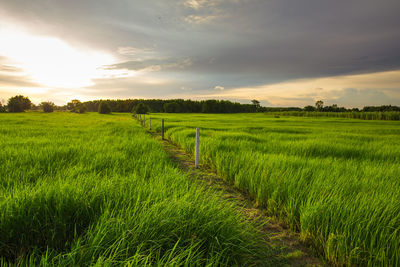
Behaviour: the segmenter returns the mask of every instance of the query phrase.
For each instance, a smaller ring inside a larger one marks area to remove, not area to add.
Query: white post
[[[164,119],[162,119],[162,140],[164,140]]]
[[[200,136],[199,128],[196,128],[196,143],[195,158],[195,168],[198,168],[199,162],[199,134]]]

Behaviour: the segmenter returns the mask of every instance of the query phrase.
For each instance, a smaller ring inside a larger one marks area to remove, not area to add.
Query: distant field
[[[160,144],[149,136],[128,114],[111,115],[60,113],[47,114],[35,112],[19,114],[0,114],[0,264],[84,266],[95,265],[196,265],[242,265],[257,264],[261,258],[264,264],[277,264],[261,242],[255,228],[245,221],[234,207],[210,191],[204,191],[174,166]]]
[[[324,253],[326,258],[337,264],[342,264],[400,266],[400,121],[367,121],[339,118],[317,118],[285,117],[277,118],[261,114],[208,115],[202,114],[151,114],[153,130],[161,131],[160,119],[165,117],[166,135],[189,152],[194,153],[195,137],[195,127],[200,127],[201,131],[200,144],[201,160],[215,168],[217,172],[254,197],[259,204],[286,222],[293,228],[301,231],[303,237],[310,240]]]
[[[284,111],[282,112],[279,111],[275,112],[265,112],[266,115],[281,116],[285,116],[308,117],[320,117],[343,118],[349,118],[367,120],[387,120],[400,121],[400,112],[396,111],[378,112],[319,112],[315,111],[311,112],[303,111]]]

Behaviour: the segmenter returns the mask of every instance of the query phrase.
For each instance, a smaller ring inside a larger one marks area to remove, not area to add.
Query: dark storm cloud
[[[31,25],[32,32],[57,36],[72,43],[104,50],[112,52],[119,57],[121,63],[105,67],[140,70],[152,67],[156,75],[175,79],[168,91],[175,90],[178,94],[182,85],[191,87],[194,91],[204,89],[209,90],[218,85],[230,88],[265,84],[300,78],[322,77],[347,74],[370,73],[389,70],[400,69],[400,15],[400,1],[394,0],[321,1],[317,0],[290,1],[278,0],[217,0],[135,1],[121,0],[117,1],[99,0],[93,1],[0,0],[0,13],[17,23]],[[130,47],[137,49],[137,53],[117,53],[119,47]],[[142,83],[142,90],[158,90],[152,85],[147,87]],[[190,64],[179,67],[183,59],[190,59]],[[150,93],[162,96],[164,89]],[[128,86],[124,80],[127,90],[138,84]],[[152,50],[151,55],[142,52]]]
[[[237,73],[252,75],[253,79],[263,83],[272,80],[280,80],[309,77],[317,77],[382,71],[400,68],[400,53],[398,49],[400,42],[400,17],[398,13],[400,6],[400,1],[384,1],[379,3],[375,1],[247,1],[242,4],[235,4],[241,8],[231,10],[231,16],[216,24],[206,26],[210,32],[220,32],[227,37],[228,41],[224,44],[216,43],[213,48],[193,59],[192,71],[227,74]],[[229,40],[234,36],[234,40]]]

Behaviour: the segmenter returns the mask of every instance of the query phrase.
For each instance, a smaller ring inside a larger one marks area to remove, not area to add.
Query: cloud
[[[104,66],[105,69],[110,70],[124,69],[138,71],[145,71],[149,72],[156,71],[173,71],[182,70],[192,65],[192,61],[190,58],[178,59],[162,59],[152,58],[154,59],[138,60],[133,60]]]
[[[325,103],[329,105],[335,104],[339,104],[342,106],[350,107],[352,106],[361,107],[365,106],[382,105],[389,104],[400,105],[400,97],[396,97],[394,98],[381,91],[374,89],[362,89],[350,88],[346,88],[342,90],[330,91],[326,98]]]
[[[192,88],[184,87],[186,86],[182,86],[179,88],[183,91],[192,91]]]
[[[143,56],[143,54],[149,54],[153,52],[153,48],[139,48],[128,46],[124,47],[118,47],[117,50],[118,54],[128,56],[139,56],[137,55]]]
[[[1,74],[0,72],[0,88],[15,87],[19,87],[17,86],[24,87],[40,87],[40,84],[36,83],[37,82],[32,81],[31,77],[23,75],[11,75]]]
[[[0,72],[21,72],[24,71],[20,68],[15,66],[8,65],[4,65],[0,64]]]
[[[221,2],[223,2],[220,0],[187,0],[183,2],[184,6],[191,8],[195,10],[198,10],[202,8],[209,8],[214,7],[220,3]]]
[[[66,38],[71,43],[84,43],[89,46],[112,51],[127,56],[141,56],[143,47],[157,47],[158,53],[157,57],[169,58],[178,56],[196,59],[195,71],[201,75],[220,75],[222,79],[228,79],[227,74],[240,74],[247,77],[246,82],[253,81],[252,85],[262,84],[271,81],[360,73],[376,72],[400,68],[400,56],[397,51],[400,44],[399,22],[396,10],[400,8],[400,2],[387,0],[379,6],[372,0],[362,1],[364,9],[360,10],[357,1],[340,3],[334,2],[305,0],[301,3],[277,0],[232,1],[228,0],[206,1],[202,0],[178,1],[138,1],[131,5],[102,0],[81,2],[75,0],[59,2],[38,0],[33,5],[32,1],[22,0],[4,2],[0,4],[4,12],[5,20],[9,19],[13,24],[35,21],[30,30]],[[217,23],[201,23],[209,21],[214,21],[222,16]],[[208,64],[209,58],[215,58],[214,64]]]
[[[286,106],[291,105],[298,105],[302,106],[312,104],[317,100],[323,99],[327,104],[336,104],[348,107],[361,107],[365,105],[380,105],[385,104],[400,105],[400,70],[395,71],[390,71],[367,74],[351,75],[317,78],[292,80],[285,82],[269,84],[255,87],[234,88],[217,93],[210,93],[203,96],[208,97],[217,97],[251,99],[264,99],[269,101],[274,105]]]
[[[214,89],[217,90],[223,91],[225,88],[222,86],[215,86]]]
[[[185,23],[198,25],[216,23],[216,20],[220,20],[226,18],[230,15],[225,9],[227,4],[232,4],[238,1],[222,0],[188,0],[184,2],[184,6],[190,8],[191,10],[183,19]]]
[[[184,18],[184,19],[187,23],[198,24],[204,24],[213,22],[216,19],[221,17],[214,15],[190,15]]]
[[[42,36],[60,40],[75,50],[84,52],[97,51],[111,56],[116,60],[100,64],[97,69],[103,74],[81,79],[92,86],[73,86],[76,94],[88,95],[87,88],[97,88],[98,97],[108,96],[121,97],[138,95],[163,97],[184,94],[190,97],[221,97],[232,99],[262,98],[274,104],[290,104],[310,102],[319,97],[328,97],[328,92],[332,92],[338,99],[343,89],[353,88],[367,94],[367,88],[382,93],[392,98],[389,103],[397,102],[399,81],[391,77],[393,84],[389,85],[387,80],[374,81],[371,87],[359,80],[356,84],[347,83],[342,77],[369,74],[386,73],[400,69],[400,48],[399,16],[400,2],[396,0],[386,0],[378,4],[375,0],[343,1],[329,1],[307,0],[301,1],[269,0],[155,0],[119,1],[97,0],[80,1],[76,0],[64,1],[31,0],[0,1],[0,29],[7,25],[25,29],[31,36]],[[0,73],[9,75],[14,62],[2,62]],[[74,71],[82,66],[77,59],[73,65],[71,79],[79,76],[83,71]],[[64,64],[56,63],[49,69],[57,74],[63,73]],[[54,57],[41,53],[39,58],[45,62]],[[215,90],[215,85],[224,84],[225,90]],[[334,76],[341,78],[344,84],[335,83]],[[20,46],[30,50],[29,41]],[[5,82],[0,80],[0,87],[5,88]],[[193,88],[190,93],[180,88]],[[29,77],[19,77],[28,83]],[[307,84],[312,81],[319,84]]]
[[[202,6],[202,2],[203,2],[205,1],[191,0],[186,0],[185,2],[184,0],[184,5],[193,9],[196,10],[200,9]]]

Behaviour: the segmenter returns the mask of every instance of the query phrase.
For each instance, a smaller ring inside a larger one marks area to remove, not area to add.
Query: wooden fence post
[[[162,140],[164,140],[164,119],[162,119]]]
[[[195,158],[195,168],[198,168],[199,162],[199,137],[200,133],[199,128],[196,128],[196,143]]]
[[[143,127],[145,127],[145,113],[143,116]]]
[[[149,128],[151,131],[151,115],[149,118]]]

